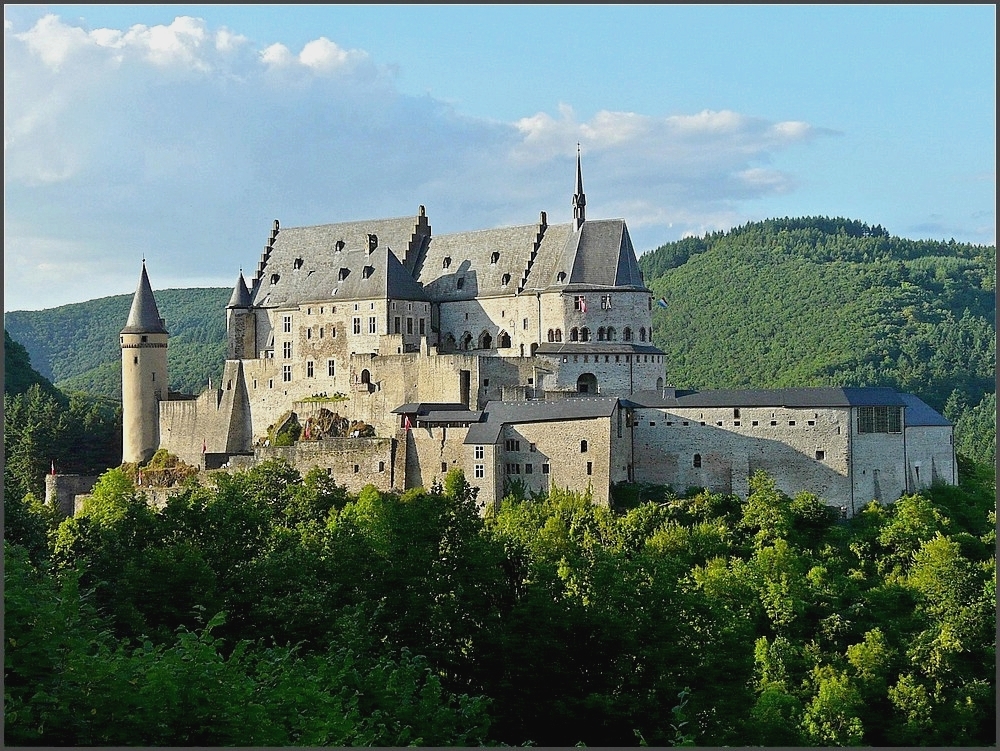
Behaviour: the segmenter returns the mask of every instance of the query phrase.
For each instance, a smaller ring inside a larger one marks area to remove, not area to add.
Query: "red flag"
[[[410,420],[408,416],[404,416],[404,430],[410,430],[412,426]]]
[[[54,460],[52,460],[51,465],[51,474],[54,476],[56,473],[54,462]]]
[[[581,312],[585,313],[587,310],[586,304],[586,300],[585,298],[581,296],[580,301],[580,308]]]

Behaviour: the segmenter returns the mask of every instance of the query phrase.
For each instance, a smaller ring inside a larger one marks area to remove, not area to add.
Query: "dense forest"
[[[668,375],[679,387],[890,385],[917,394],[957,422],[960,487],[937,486],[843,520],[806,488],[789,498],[764,473],[753,476],[749,498],[626,484],[616,488],[611,509],[559,488],[528,498],[513,485],[500,507],[481,516],[473,487],[456,471],[442,485],[394,494],[367,488],[352,495],[319,470],[302,475],[278,461],[248,471],[193,473],[163,509],[152,508],[121,457],[120,358],[117,343],[131,296],[6,316],[4,420],[5,745],[294,746],[667,745],[746,746],[996,746],[995,248],[893,239],[883,229],[842,219],[773,220],[664,246],[640,258],[647,283],[668,307],[654,309],[655,342],[668,353]],[[156,296],[171,333],[171,387],[197,393],[222,365],[226,290],[167,290]],[[81,515],[61,520],[40,499],[53,461],[58,471],[102,476]]]
[[[647,284],[666,307],[654,306],[654,341],[666,354],[668,381],[676,386],[696,389],[825,386],[891,386],[916,395],[956,423],[956,440],[964,453],[991,464],[995,459],[996,248],[958,243],[908,240],[890,236],[884,228],[845,219],[813,218],[771,220],[664,245],[638,258]]]
[[[755,475],[748,499],[700,492],[681,497],[659,488],[619,487],[615,508],[596,506],[587,496],[553,489],[543,497],[508,496],[497,510],[480,517],[473,488],[454,470],[441,486],[389,495],[370,486],[352,496],[319,469],[302,476],[279,461],[242,472],[217,472],[204,484],[190,482],[161,510],[152,509],[122,468],[106,472],[81,514],[55,525],[35,506],[20,536],[5,535],[5,743],[12,745],[286,746],[525,745],[995,746],[996,516],[992,468],[962,464],[963,487],[940,486],[885,507],[874,503],[847,523],[808,491],[789,498],[764,474]]]

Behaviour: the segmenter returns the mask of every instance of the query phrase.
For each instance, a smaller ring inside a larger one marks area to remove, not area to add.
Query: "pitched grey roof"
[[[168,333],[165,327],[164,320],[160,317],[149,281],[144,261],[143,263],[139,281],[125,326],[120,333]]]
[[[472,299],[477,296],[512,294],[516,292],[530,260],[539,229],[538,225],[523,225],[436,236],[431,237],[419,271],[419,279],[435,300],[459,300]],[[457,281],[460,277],[464,279],[462,288],[458,290]]]
[[[241,271],[228,304],[226,308],[247,308],[251,307],[252,303],[251,297],[243,276]]]
[[[916,396],[904,393],[900,395],[906,407],[905,414],[905,426],[937,426],[944,427],[953,426],[951,422]]]
[[[496,444],[504,424],[511,424],[556,421],[567,421],[608,417],[614,412],[619,400],[613,397],[584,396],[553,400],[532,400],[521,402],[510,402],[492,401],[487,403],[480,422],[471,425],[464,441],[465,444]]]
[[[848,388],[816,387],[812,388],[758,389],[736,389],[701,391],[676,391],[672,397],[669,391],[638,391],[629,397],[630,401],[642,407],[788,407],[798,408],[821,407],[887,406],[904,406],[905,402],[894,389],[887,387],[852,387]]]
[[[320,300],[385,298],[409,300],[428,300],[427,295],[402,265],[394,250],[405,253],[414,231],[414,218],[397,218],[295,228],[283,228],[277,235],[254,287],[253,299],[256,306],[282,307]],[[377,248],[369,253],[369,234],[377,237]]]
[[[629,287],[641,290],[646,289],[624,219],[585,221],[578,232],[573,232],[565,245],[559,266],[548,280],[548,286],[589,288],[596,287]],[[559,272],[566,272],[566,277],[560,281]]]

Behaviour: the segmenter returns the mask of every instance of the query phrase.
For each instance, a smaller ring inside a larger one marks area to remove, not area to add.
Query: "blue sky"
[[[995,244],[996,12],[995,5],[779,5],[425,5],[7,5],[5,10],[4,310],[38,309],[133,291],[143,257],[155,289],[232,285],[241,269],[252,274],[275,217],[286,227],[415,214],[422,203],[436,233],[533,223],[544,209],[552,222],[569,221],[577,142],[581,145],[589,218],[625,217],[639,253],[673,240],[776,216],[842,216],[884,226],[894,236]]]

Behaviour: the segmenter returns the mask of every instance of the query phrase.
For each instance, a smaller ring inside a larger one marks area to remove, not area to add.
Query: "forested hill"
[[[886,230],[846,219],[812,218],[767,220],[731,230],[663,245],[638,259],[647,284],[667,307],[654,306],[654,342],[666,352],[668,382],[675,386],[696,388],[888,385],[918,395],[937,409],[955,413],[978,404],[995,390],[996,248],[954,242],[916,241],[890,236]]]
[[[121,359],[119,335],[126,322],[133,295],[129,294],[102,298],[40,311],[14,311],[5,314],[5,329],[14,340],[25,347],[35,368],[64,392],[81,391],[121,399]],[[201,393],[210,377],[217,381],[221,377],[226,338],[225,308],[232,290],[223,288],[163,289],[154,293],[160,314],[165,319],[170,335],[168,362],[171,389],[187,393]]]

